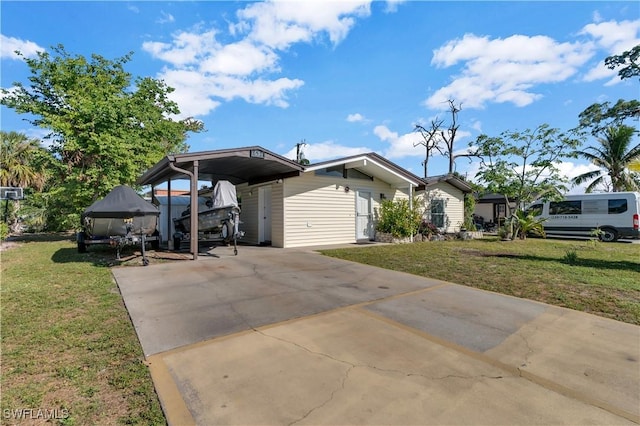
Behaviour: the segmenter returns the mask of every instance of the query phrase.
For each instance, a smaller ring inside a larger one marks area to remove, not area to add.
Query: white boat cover
[[[230,182],[226,180],[221,180],[216,183],[214,188],[213,195],[213,208],[236,207],[238,207],[237,199],[236,190],[235,186]]]

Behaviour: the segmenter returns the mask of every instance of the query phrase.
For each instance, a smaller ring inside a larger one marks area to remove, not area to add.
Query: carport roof
[[[214,182],[222,179],[227,180],[236,185],[245,182],[253,184],[299,175],[304,169],[302,165],[258,146],[168,155],[141,176],[136,183],[140,185],[154,185],[170,180],[188,178],[185,174],[171,168],[170,163],[182,170],[194,171],[194,162],[198,160],[198,180],[208,180]]]

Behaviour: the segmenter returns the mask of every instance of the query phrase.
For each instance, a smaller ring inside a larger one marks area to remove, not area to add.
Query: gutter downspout
[[[174,163],[176,158],[169,157],[169,167],[174,171],[188,175],[190,179],[190,193],[191,215],[191,221],[190,232],[191,236],[190,241],[190,249],[193,256],[193,260],[197,260],[198,256],[198,197],[197,190],[198,160],[193,160],[193,166],[194,170],[193,172],[183,169],[178,168]]]
[[[410,182],[409,187],[409,203],[410,213],[413,209],[413,186]],[[412,234],[410,238],[410,242],[414,243],[414,235]]]

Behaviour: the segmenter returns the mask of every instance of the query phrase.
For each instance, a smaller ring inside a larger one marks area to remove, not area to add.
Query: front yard
[[[532,239],[503,242],[494,237],[480,240],[464,241],[439,241],[322,251],[325,255],[465,285],[582,311],[634,324],[640,325],[640,244],[602,243],[595,241],[572,241],[549,239]]]
[[[76,425],[106,425],[129,424],[151,425],[166,424],[136,335],[108,266],[114,256],[114,249],[96,250],[81,256],[69,236],[32,236],[1,253],[1,345],[2,355],[1,394],[2,424],[44,424],[47,420],[53,424]]]
[[[78,254],[75,244],[69,236],[46,236],[19,242],[18,246],[2,252],[1,327],[2,372],[1,381],[1,406],[3,418],[8,422],[41,423],[47,418],[58,424],[77,425],[108,424],[165,424],[164,419],[137,337],[109,268],[113,264],[114,250],[96,248],[85,254]],[[502,242],[494,238],[470,241],[443,241],[322,251],[327,255],[558,305],[640,325],[640,244],[605,244],[596,242],[531,239],[524,241]],[[128,261],[132,266],[141,263],[138,257]],[[155,257],[152,262],[164,261]]]

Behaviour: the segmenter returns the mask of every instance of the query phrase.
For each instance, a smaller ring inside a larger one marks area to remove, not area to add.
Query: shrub
[[[409,237],[416,234],[421,222],[421,218],[415,203],[410,207],[409,200],[401,199],[396,201],[388,200],[383,200],[380,209],[380,216],[376,228],[377,231],[391,234],[397,238]]]
[[[437,235],[441,232],[440,231],[438,227],[432,223],[426,220],[422,220],[418,229],[418,233],[425,236]]]
[[[9,234],[9,228],[8,224],[4,222],[0,222],[0,238],[1,240],[5,240]]]

